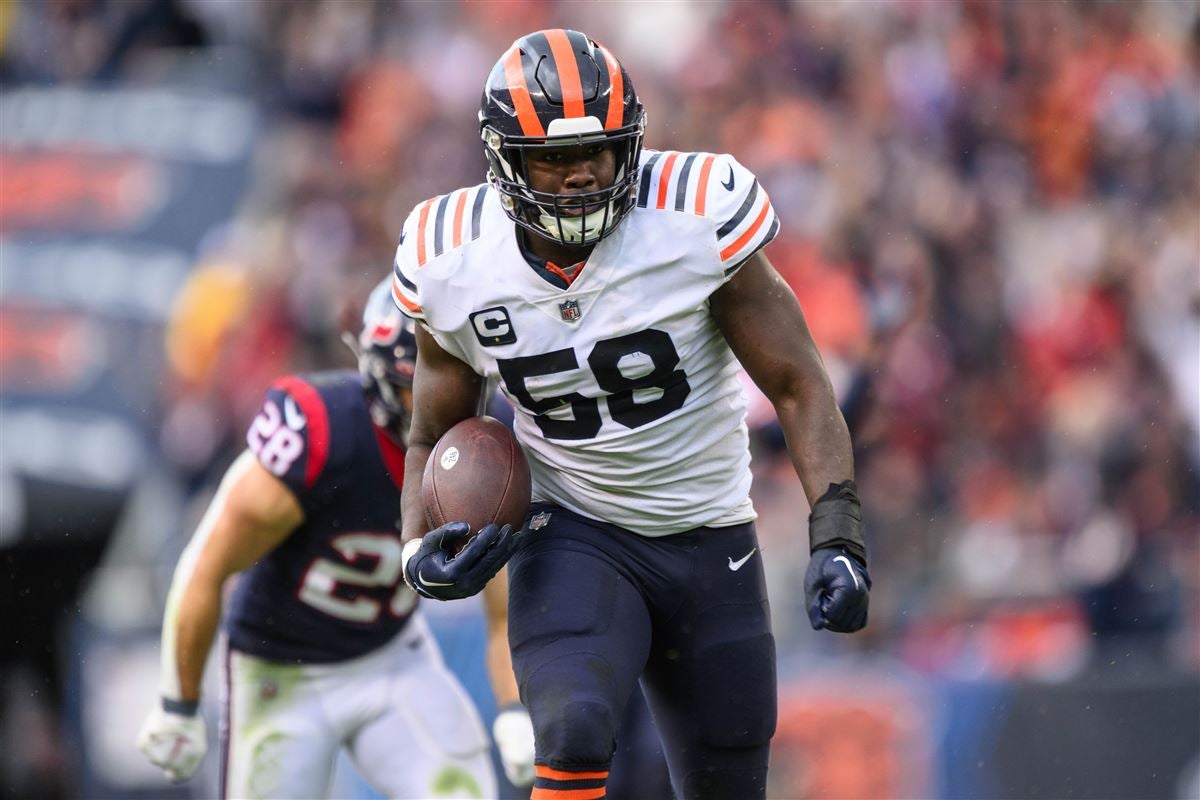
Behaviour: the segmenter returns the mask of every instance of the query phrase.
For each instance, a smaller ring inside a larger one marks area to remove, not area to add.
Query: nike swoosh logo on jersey
[[[757,549],[756,547],[740,559],[735,562],[731,557],[728,558],[730,571],[737,571],[750,559]]]
[[[735,181],[734,172],[731,165],[729,168],[729,177],[727,181],[722,181],[721,184],[726,190],[731,191],[734,189]]]
[[[860,583],[855,570],[853,568],[849,560],[846,556],[838,556],[833,560],[836,562],[838,561],[843,562],[850,574],[854,582],[857,591],[861,588]]]
[[[418,570],[418,579],[423,585],[433,587],[444,587],[453,586],[453,583],[447,583],[430,581],[424,578],[422,573]]]
[[[406,231],[402,230],[400,235],[399,238],[399,245],[403,245],[406,235]]]
[[[302,411],[300,410],[291,396],[286,396],[283,407],[285,420],[288,427],[294,431],[300,431],[306,426],[306,419]]]

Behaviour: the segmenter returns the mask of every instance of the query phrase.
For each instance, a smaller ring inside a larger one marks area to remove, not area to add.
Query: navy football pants
[[[679,798],[764,798],[769,745],[776,723],[775,653],[761,559],[752,523],[723,528],[703,528],[667,537],[645,538],[618,527],[587,519],[559,507],[538,505],[531,512],[549,511],[549,522],[537,531],[528,531],[509,564],[510,602],[509,638],[521,696],[533,719],[539,766],[563,772],[607,772],[614,750],[614,737],[626,703],[639,677],[663,741],[674,789]],[[570,785],[560,781],[545,785],[564,790]]]

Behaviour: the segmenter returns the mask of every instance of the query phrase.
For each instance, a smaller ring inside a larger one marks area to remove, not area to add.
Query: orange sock
[[[608,770],[598,771],[571,771],[559,770],[541,765],[535,765],[535,781],[530,800],[603,800],[606,795],[606,781],[609,774]]]

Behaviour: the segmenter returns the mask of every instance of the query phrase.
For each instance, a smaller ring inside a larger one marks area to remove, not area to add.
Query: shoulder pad
[[[404,223],[394,261],[393,298],[402,312],[416,319],[424,319],[420,298],[420,270],[433,260],[480,236],[482,211],[488,188],[486,183],[425,200],[415,207]]]

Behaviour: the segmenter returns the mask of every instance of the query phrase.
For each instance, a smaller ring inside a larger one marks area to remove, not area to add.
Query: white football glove
[[[138,749],[154,764],[162,769],[169,780],[176,783],[188,780],[197,769],[207,751],[207,736],[204,718],[198,713],[190,716],[165,710],[159,705],[152,710],[143,724],[137,739]]]
[[[535,773],[534,765],[535,751],[533,726],[528,712],[520,705],[513,705],[500,712],[493,723],[493,737],[499,752],[505,773],[510,783],[517,787],[526,787],[533,785]]]

